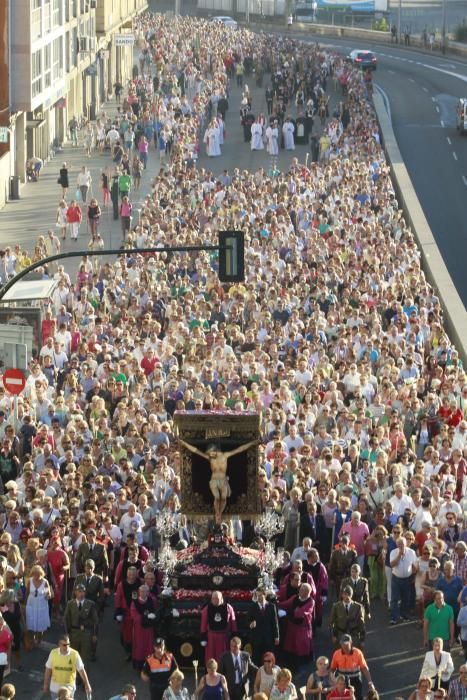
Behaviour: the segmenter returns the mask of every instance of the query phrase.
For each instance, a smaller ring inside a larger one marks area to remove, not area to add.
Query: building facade
[[[9,8],[8,3],[0,3],[0,135],[0,207],[4,206],[9,194],[10,162],[10,138],[9,133],[10,129],[9,70],[9,19],[8,14]]]
[[[132,34],[132,20],[147,7],[147,0],[4,0],[0,5],[0,34],[7,45],[6,49],[0,43],[0,60],[11,66],[7,104],[9,108],[8,120],[11,127],[9,143],[10,175],[17,175],[25,182],[27,160],[33,156],[48,160],[54,147],[68,140],[68,123],[73,116],[94,120],[103,103],[111,96],[116,80],[123,83],[131,77],[133,64],[133,46],[118,45],[120,34]],[[2,79],[0,85],[0,111],[5,87]],[[0,206],[4,183],[0,181]],[[0,112],[0,125],[4,123]]]

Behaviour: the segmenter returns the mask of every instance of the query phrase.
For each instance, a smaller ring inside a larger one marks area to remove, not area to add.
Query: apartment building
[[[9,190],[10,162],[10,138],[9,133],[10,129],[9,88],[9,36],[8,29],[9,25],[8,16],[9,5],[0,2],[0,207],[2,207],[7,199]]]
[[[133,46],[121,41],[121,34],[132,34],[134,17],[147,8],[147,0],[2,0],[0,7],[5,6],[5,12],[0,14],[0,36],[10,37],[6,55],[10,65],[9,97],[10,147],[10,175],[19,175],[24,182],[26,160],[35,155],[47,161],[54,145],[64,143],[68,137],[68,124],[72,116],[94,119],[102,104],[112,93],[116,79],[124,82],[131,76],[133,64]],[[5,184],[0,182],[0,193]]]

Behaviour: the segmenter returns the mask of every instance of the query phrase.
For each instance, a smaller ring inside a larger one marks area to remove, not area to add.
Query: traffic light
[[[219,278],[221,282],[231,283],[244,281],[244,233],[241,231],[219,231]]]

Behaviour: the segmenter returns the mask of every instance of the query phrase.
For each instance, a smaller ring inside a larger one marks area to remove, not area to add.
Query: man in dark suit
[[[76,555],[76,567],[78,573],[85,573],[85,563],[88,559],[92,559],[95,564],[95,572],[106,580],[108,575],[108,559],[106,550],[104,546],[96,541],[96,531],[91,528],[86,531],[86,541],[79,545]]]
[[[95,563],[93,559],[88,559],[85,563],[85,570],[83,574],[78,574],[75,580],[75,589],[77,585],[85,585],[85,595],[86,599],[92,600],[96,605],[99,614],[101,614],[103,610],[104,596],[104,586],[102,577],[94,573],[95,569]]]
[[[332,606],[330,623],[332,638],[335,645],[338,646],[343,635],[351,635],[355,645],[363,649],[365,637],[365,613],[362,605],[353,601],[352,596],[353,592],[351,586],[347,586],[342,589],[342,600],[337,602]]]
[[[366,619],[370,620],[370,604],[368,579],[360,575],[361,571],[359,564],[353,564],[351,567],[350,576],[343,579],[341,586],[341,591],[346,586],[350,586],[353,591],[352,597],[353,601],[362,605],[365,611]]]
[[[252,603],[251,609],[249,612],[249,621],[250,635],[253,651],[253,662],[259,666],[263,663],[263,656],[265,652],[273,651],[274,647],[277,647],[279,643],[279,629],[277,612],[275,604],[267,601],[266,596],[265,589],[260,587],[256,591],[256,602]]]
[[[230,651],[224,653],[220,661],[219,670],[226,678],[230,700],[243,700],[250,695],[249,686],[257,672],[258,668],[253,663],[250,656],[247,652],[241,650],[241,641],[239,637],[233,637],[230,642]]]
[[[306,500],[308,502],[300,504],[300,537],[302,540],[307,537],[311,539],[313,547],[316,547],[321,554],[320,548],[326,541],[326,528],[322,514],[318,514],[315,502],[311,500]]]

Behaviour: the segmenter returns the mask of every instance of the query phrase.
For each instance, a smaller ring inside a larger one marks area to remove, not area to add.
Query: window
[[[50,32],[52,27],[51,22],[51,0],[44,0],[44,30],[46,33]]]
[[[32,33],[32,40],[39,39],[42,35],[42,25],[41,27],[42,17],[41,0],[34,0],[32,7],[31,25]]]
[[[65,70],[67,74],[70,71],[71,67],[71,60],[70,62],[72,51],[70,32],[67,32],[65,38]]]
[[[52,69],[53,77],[54,82],[62,76],[63,66],[63,52],[62,48],[63,44],[62,41],[62,37],[61,37],[54,40],[53,45],[53,65]]]
[[[42,92],[42,60],[41,49],[32,54],[32,63],[31,67],[32,83],[32,97],[36,96]]]
[[[61,26],[62,22],[62,0],[53,0],[52,13],[52,26],[54,27]]]
[[[78,63],[78,42],[79,42],[77,29],[76,27],[72,29],[71,52],[71,65],[76,67]]]
[[[44,61],[44,88],[47,88],[51,86],[51,44],[49,44],[44,47],[43,63]]]

